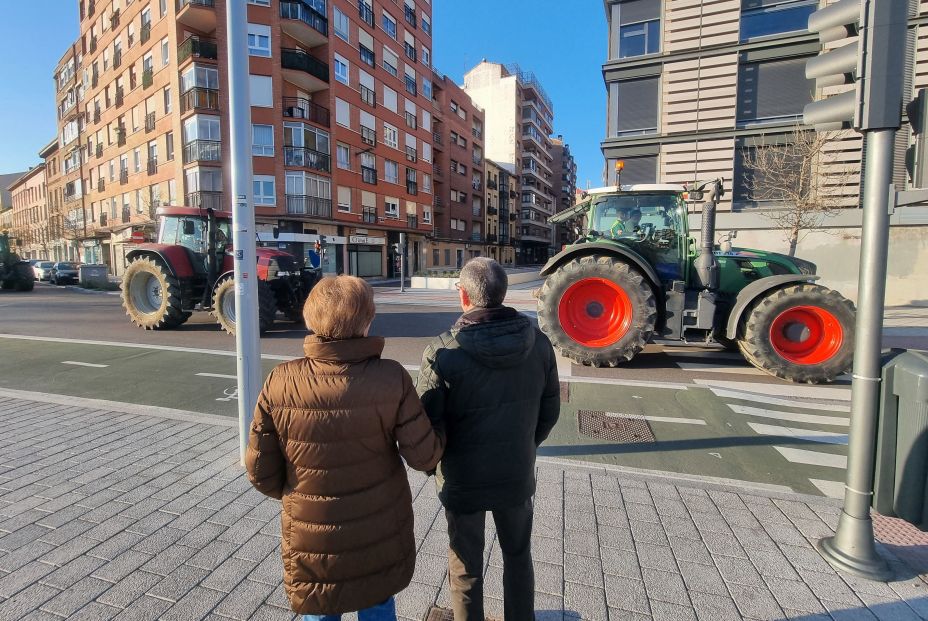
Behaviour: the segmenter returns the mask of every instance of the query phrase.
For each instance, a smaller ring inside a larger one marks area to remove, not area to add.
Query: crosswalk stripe
[[[811,483],[821,491],[827,497],[839,499],[844,498],[845,492],[845,488],[844,483],[832,481],[816,479],[809,479]]]
[[[815,386],[780,383],[764,383],[732,381],[704,378],[694,378],[692,382],[710,388],[719,388],[753,392],[788,397],[797,397],[813,399],[828,399],[832,400],[850,402],[850,392],[849,387],[821,386]]]
[[[729,374],[752,375],[763,375],[763,372],[753,367],[737,366],[725,366],[705,364],[680,362],[675,362],[676,365],[683,370],[693,372],[725,373]]]
[[[729,404],[729,406],[735,413],[750,416],[754,416],[803,423],[842,426],[846,427],[849,426],[849,419],[838,416],[824,416],[781,411]]]
[[[629,414],[606,412],[606,416],[613,417],[637,419],[638,420],[646,420],[650,422],[658,422],[680,424],[686,424],[703,426],[707,425],[706,421],[702,419],[698,419],[677,417],[667,417],[647,415]]]
[[[840,455],[802,449],[774,446],[774,449],[790,462],[806,465],[820,466],[844,469],[847,467],[847,457]]]
[[[803,440],[828,444],[845,445],[848,443],[848,435],[831,432],[791,428],[774,425],[769,425],[749,422],[748,425],[757,433],[762,435],[788,437]]]
[[[843,412],[850,412],[850,406],[841,404],[814,403],[803,401],[773,397],[750,392],[710,387],[710,390],[717,396],[724,399],[735,399],[759,403],[824,411]]]

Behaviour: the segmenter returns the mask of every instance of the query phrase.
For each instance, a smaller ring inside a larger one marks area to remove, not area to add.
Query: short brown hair
[[[312,289],[305,303],[303,314],[306,326],[316,334],[330,339],[345,339],[363,336],[365,330],[372,321],[375,314],[374,294],[372,287],[365,281],[354,276],[342,275],[340,276],[322,278]]]

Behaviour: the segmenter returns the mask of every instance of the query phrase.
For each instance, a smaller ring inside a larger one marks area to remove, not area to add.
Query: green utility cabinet
[[[873,508],[883,515],[900,518],[928,531],[928,352],[909,350],[895,357],[883,367],[880,420],[877,433],[876,462],[874,481]]]

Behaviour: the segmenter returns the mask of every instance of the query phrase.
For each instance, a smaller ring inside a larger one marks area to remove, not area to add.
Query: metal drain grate
[[[426,619],[426,621],[454,621],[453,612],[451,609],[434,606],[429,609]],[[486,617],[486,621],[500,621],[491,617],[490,617]]]
[[[606,440],[618,443],[655,443],[656,439],[646,419],[615,416],[601,411],[579,410],[578,415],[579,432],[584,435],[593,438]]]

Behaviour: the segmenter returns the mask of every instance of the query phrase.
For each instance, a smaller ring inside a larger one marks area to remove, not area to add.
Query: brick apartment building
[[[7,187],[11,195],[11,232],[18,242],[17,252],[25,259],[49,258],[52,238],[48,226],[48,208],[45,169],[44,165],[36,165],[26,172]]]
[[[552,146],[553,170],[555,174],[555,193],[557,197],[555,204],[555,213],[560,212],[567,209],[575,204],[577,184],[577,165],[568,145],[561,134],[551,140]],[[574,237],[564,224],[560,224],[555,227],[554,239],[558,250],[562,246],[571,242]]]
[[[518,212],[519,186],[518,177],[513,175],[505,168],[488,159],[486,163],[486,255],[505,265],[514,265],[516,260],[516,248],[519,242],[518,229]]]

